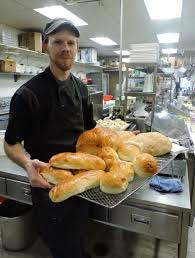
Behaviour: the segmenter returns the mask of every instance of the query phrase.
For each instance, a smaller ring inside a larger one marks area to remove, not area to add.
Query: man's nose
[[[65,41],[62,45],[62,50],[65,51],[69,51],[69,46]]]

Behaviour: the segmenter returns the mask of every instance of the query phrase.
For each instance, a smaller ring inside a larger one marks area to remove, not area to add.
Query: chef
[[[70,71],[74,64],[76,55],[79,45],[78,41],[80,34],[77,28],[70,22],[64,19],[55,19],[47,23],[43,33],[44,37],[43,44],[43,48],[49,57],[49,66],[45,71],[34,77],[19,88],[12,98],[10,106],[10,112],[9,123],[6,132],[4,146],[7,156],[16,163],[26,170],[32,190],[32,198],[36,213],[36,219],[37,227],[42,238],[49,248],[52,254],[53,258],[81,258],[85,257],[81,243],[83,232],[86,227],[88,216],[88,207],[87,202],[77,197],[73,197],[61,203],[55,204],[51,202],[48,196],[48,192],[51,187],[37,172],[38,169],[46,166],[51,156],[61,152],[75,152],[75,145],[80,134],[85,130],[91,129],[95,127],[96,123],[93,119],[93,114],[92,105],[89,101],[87,87],[77,78]]]

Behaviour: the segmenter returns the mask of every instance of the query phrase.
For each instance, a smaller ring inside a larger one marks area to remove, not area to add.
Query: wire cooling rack
[[[108,208],[113,208],[119,204],[148,182],[152,177],[143,178],[136,175],[135,174],[134,181],[130,182],[126,191],[120,194],[113,195],[111,194],[107,194],[102,192],[99,187],[92,189],[91,189],[80,194],[78,196],[89,201]],[[154,176],[160,172],[167,168],[167,167],[175,158],[178,154],[170,154],[172,153],[159,157],[156,157],[158,165],[158,169],[156,174]]]

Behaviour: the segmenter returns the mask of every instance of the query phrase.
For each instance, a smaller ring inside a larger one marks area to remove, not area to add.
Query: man
[[[70,73],[70,69],[72,68],[78,48],[78,39],[80,35],[78,29],[71,23],[63,19],[54,19],[45,26],[44,33],[44,39],[43,46],[44,50],[49,56],[50,63],[48,68],[42,73],[34,77],[17,90],[12,99],[10,106],[10,113],[9,122],[5,136],[4,148],[6,153],[10,159],[25,169],[28,175],[32,190],[33,203],[36,211],[36,220],[41,236],[48,246],[54,258],[79,258],[84,257],[81,248],[81,237],[87,221],[88,213],[87,202],[77,197],[71,198],[64,202],[57,204],[52,203],[48,196],[48,192],[51,187],[38,173],[37,169],[41,167],[45,167],[50,157],[58,153],[67,151],[74,152],[76,143],[79,136],[83,131],[94,128],[96,124],[93,118],[92,104],[88,100],[88,93],[85,85]],[[24,147],[20,142],[24,141]]]

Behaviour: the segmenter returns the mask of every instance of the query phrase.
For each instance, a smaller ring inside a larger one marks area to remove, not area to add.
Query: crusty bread
[[[156,159],[151,155],[147,153],[142,153],[137,156],[135,161],[133,163],[134,170],[136,174],[142,177],[144,177],[153,176],[157,171],[157,167],[158,167]]]
[[[124,143],[128,143],[132,138],[136,137],[134,133],[129,131],[117,131],[118,134],[120,139],[120,142]]]
[[[97,156],[98,153],[101,149],[101,147],[99,147],[94,144],[84,144],[86,145],[81,145],[76,147],[76,151],[79,152],[91,154]]]
[[[78,148],[79,146],[84,145],[93,144],[97,146],[104,147],[111,147],[116,150],[117,149],[120,142],[119,136],[118,135],[115,131],[108,128],[98,127],[97,126],[96,128],[89,130],[81,134],[78,139],[76,147]]]
[[[119,158],[117,153],[113,148],[109,147],[103,147],[98,151],[97,156],[101,158],[105,161],[106,165],[106,171],[109,171],[110,168],[114,163],[119,161]]]
[[[171,151],[172,145],[171,141],[165,136],[164,135],[157,132],[151,132],[147,133],[141,133],[139,134],[134,138],[130,141],[132,145],[134,141],[134,143],[141,144],[139,143],[143,144],[143,149],[141,150],[145,153],[148,153],[154,156],[158,156],[163,155]]]
[[[54,168],[49,165],[47,167],[43,168],[40,169],[39,172],[43,177],[46,181],[52,184],[56,185],[65,181],[74,176],[72,174],[69,170],[66,170]]]
[[[126,177],[127,175],[128,181],[129,182],[133,181],[134,177],[134,171],[133,164],[129,162],[122,161],[118,161],[118,162],[113,164],[109,171],[109,172],[113,173],[117,174],[116,175],[121,173],[125,175]]]
[[[72,178],[67,181],[66,182],[52,188],[49,193],[49,196],[53,203],[54,202],[60,202],[65,200],[73,196],[81,193],[85,191],[99,186],[101,177],[103,176],[105,172],[100,170],[90,170],[92,171],[82,172],[76,175]]]
[[[118,194],[123,192],[127,189],[128,185],[128,180],[127,176],[122,173],[115,173],[107,172],[109,173],[105,173],[100,180],[100,188],[102,192],[110,194]]]
[[[118,154],[120,159],[124,161],[128,161],[132,162],[137,158],[135,157],[141,153],[141,152],[140,148],[134,144],[127,143],[125,144],[121,144],[119,148],[118,149]]]
[[[66,169],[74,169],[95,170],[105,170],[105,168],[106,166],[104,161],[100,158],[96,156],[90,154],[82,153],[76,153],[67,152],[63,153],[60,153],[55,155],[49,160],[49,164],[54,167]]]

